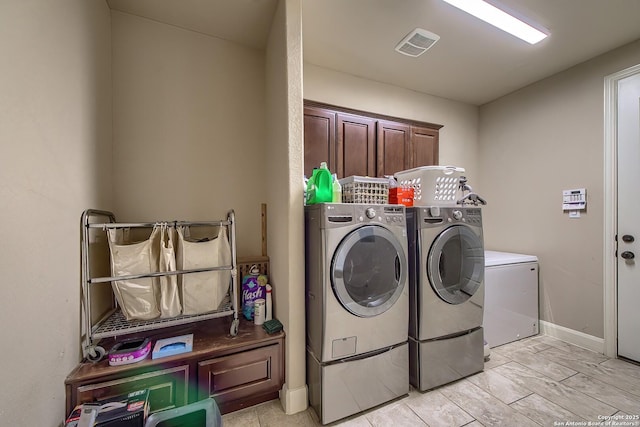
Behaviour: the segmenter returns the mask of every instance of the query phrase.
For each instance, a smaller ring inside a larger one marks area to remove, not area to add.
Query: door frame
[[[604,84],[604,184],[604,248],[603,252],[604,264],[604,355],[611,357],[617,357],[617,333],[618,329],[617,314],[617,259],[615,255],[617,247],[615,239],[617,232],[617,184],[618,180],[617,157],[617,87],[618,81],[636,74],[640,74],[640,64],[639,64],[605,77]]]

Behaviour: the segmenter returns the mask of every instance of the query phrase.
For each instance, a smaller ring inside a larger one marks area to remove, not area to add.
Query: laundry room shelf
[[[192,323],[227,316],[233,316],[230,329],[231,337],[237,334],[239,320],[238,297],[238,270],[236,252],[236,238],[235,215],[233,210],[229,211],[226,219],[211,221],[165,221],[133,223],[118,223],[112,212],[89,209],[83,212],[81,220],[82,226],[81,244],[82,260],[82,299],[83,331],[82,342],[83,356],[93,363],[98,362],[105,354],[104,348],[99,345],[102,339]],[[211,267],[175,270],[163,272],[155,271],[143,274],[113,275],[108,267],[110,258],[109,246],[105,238],[107,230],[112,229],[150,229],[158,225],[164,225],[175,228],[182,227],[225,227],[231,254],[231,263],[220,265],[212,259]],[[181,276],[214,271],[230,271],[229,288],[216,309],[195,314],[182,314],[166,318],[158,317],[147,320],[127,320],[118,303],[111,285],[116,281],[120,281],[169,276]]]
[[[113,311],[93,328],[92,335],[94,339],[106,338],[119,336],[125,333],[127,334],[152,330],[165,327],[191,323],[197,321],[202,321],[224,316],[230,316],[234,314],[233,306],[231,304],[229,296],[227,296],[219,309],[208,313],[192,315],[183,315],[170,318],[146,320],[126,320],[121,310],[117,309]]]

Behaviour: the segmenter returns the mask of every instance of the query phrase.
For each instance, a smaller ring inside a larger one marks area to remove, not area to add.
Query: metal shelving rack
[[[229,211],[226,220],[197,222],[187,221],[166,221],[146,223],[117,223],[113,212],[89,209],[83,212],[81,219],[82,227],[81,251],[82,255],[82,294],[84,329],[82,344],[83,356],[93,363],[101,360],[105,354],[105,349],[98,344],[101,339],[125,335],[227,316],[233,316],[230,332],[231,336],[236,336],[239,324],[237,263],[235,215],[233,210]],[[174,227],[187,226],[226,226],[231,249],[231,265],[165,272],[157,272],[136,275],[93,277],[91,269],[91,230],[100,230],[105,231],[110,228],[150,228],[159,224],[166,224]],[[127,280],[174,275],[179,275],[221,270],[231,270],[231,283],[229,292],[217,310],[205,313],[192,315],[181,315],[170,318],[160,318],[149,320],[126,320],[112,294],[112,307],[104,316],[94,323],[92,315],[92,287],[97,284],[108,283],[118,280]]]

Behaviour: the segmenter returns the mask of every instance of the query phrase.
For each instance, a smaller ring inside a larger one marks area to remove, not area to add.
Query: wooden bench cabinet
[[[154,412],[184,405],[210,396],[214,398],[223,414],[277,398],[284,381],[284,332],[268,335],[262,327],[242,319],[236,338],[229,335],[230,319],[222,318],[168,329],[152,331],[154,335],[148,334],[152,341],[163,338],[194,333],[193,351],[187,353],[153,360],[150,355],[143,361],[129,365],[109,366],[107,359],[95,364],[83,361],[70,373],[65,382],[66,392],[66,414],[70,413],[76,405],[119,395],[144,388],[150,389],[150,411]],[[104,343],[107,350],[116,343]]]
[[[283,370],[281,364],[282,358],[279,353],[282,348],[278,343],[269,345],[226,356],[222,356],[198,363],[199,400],[212,396],[225,411],[228,412],[276,398],[282,385],[281,374]]]

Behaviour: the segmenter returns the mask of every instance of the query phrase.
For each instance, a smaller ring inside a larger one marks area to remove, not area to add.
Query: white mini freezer
[[[538,262],[537,256],[493,251],[485,251],[485,276],[484,339],[490,347],[495,347],[524,338],[538,334],[539,329]]]

